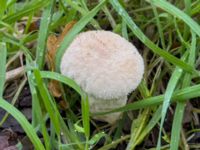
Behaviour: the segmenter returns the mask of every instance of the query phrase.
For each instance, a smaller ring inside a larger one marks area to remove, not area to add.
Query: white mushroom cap
[[[75,80],[81,87],[85,91],[91,96],[100,99],[108,100],[111,99],[118,99],[126,96],[137,87],[143,77],[144,67],[143,59],[137,50],[132,44],[122,37],[112,32],[108,31],[90,31],[81,33],[75,38],[66,51],[63,56],[61,62],[61,73]]]

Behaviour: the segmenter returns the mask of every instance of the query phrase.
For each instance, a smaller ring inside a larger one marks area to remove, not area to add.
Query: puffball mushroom
[[[108,31],[104,31],[99,30],[95,31],[89,31],[81,33],[75,38],[66,50],[62,58],[60,70],[63,75],[70,77],[78,83],[85,92],[87,92],[89,100],[90,110],[91,113],[103,112],[111,110],[126,105],[127,95],[135,89],[139,84],[143,76],[144,66],[143,59],[137,50],[132,44],[122,37],[115,33]],[[95,119],[105,121],[112,124],[119,118],[121,113],[114,113],[101,116],[96,116]]]

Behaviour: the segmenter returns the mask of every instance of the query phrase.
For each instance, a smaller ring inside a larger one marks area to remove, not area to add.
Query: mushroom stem
[[[118,108],[119,106],[121,107],[126,105],[127,97],[128,96],[124,96],[117,99],[105,99],[97,98],[93,96],[89,95],[89,99],[90,111],[92,113],[104,112],[109,111],[113,109]],[[95,119],[108,122],[111,124],[115,123],[120,117],[122,113],[121,112],[117,112],[117,113],[108,114],[100,116],[95,116],[94,119]]]

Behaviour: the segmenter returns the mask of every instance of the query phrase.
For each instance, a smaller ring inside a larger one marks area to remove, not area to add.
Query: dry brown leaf
[[[34,31],[39,30],[40,23],[40,19],[37,20],[31,23],[28,29],[28,32],[30,32]]]
[[[60,44],[64,38],[65,36],[76,23],[76,21],[72,21],[68,23],[63,30],[61,34],[58,38],[58,44]]]
[[[49,65],[52,67],[49,69],[54,71],[55,69],[55,62],[54,62],[57,49],[58,49],[60,43],[61,43],[65,36],[74,25],[76,22],[74,21],[72,21],[66,25],[61,34],[57,37],[54,35],[50,35],[47,40],[47,47],[48,51],[47,56],[47,63],[52,65]]]
[[[53,96],[58,98],[62,96],[60,88],[59,82],[55,80],[51,80],[49,83],[48,88],[50,89],[51,93]]]
[[[50,35],[47,40],[47,47],[48,51],[46,56],[47,58],[47,62],[50,70],[54,71],[55,69],[55,65],[54,60],[57,48],[57,37],[54,35]]]
[[[55,70],[55,56],[60,43],[61,43],[65,36],[74,25],[76,22],[74,21],[72,21],[66,25],[61,34],[57,37],[54,35],[50,35],[47,40],[47,47],[48,51],[46,56],[47,62],[48,65],[50,70],[53,71]],[[62,96],[62,95],[59,82],[55,80],[51,80],[48,87],[50,91],[53,96],[58,98]]]

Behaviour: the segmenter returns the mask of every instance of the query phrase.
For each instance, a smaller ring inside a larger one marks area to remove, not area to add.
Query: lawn
[[[23,149],[50,150],[91,150],[147,150],[179,150],[200,149],[200,49],[200,0],[98,0],[0,0],[0,7],[0,150]],[[110,31],[124,38],[136,47],[144,62],[144,74],[138,87],[128,95],[127,104],[119,107],[95,113],[90,112],[90,96],[83,87],[69,76],[61,74],[60,66],[62,58],[67,49],[79,33],[92,30],[103,30]],[[122,114],[113,124],[96,119],[101,116],[110,115],[117,112]]]

